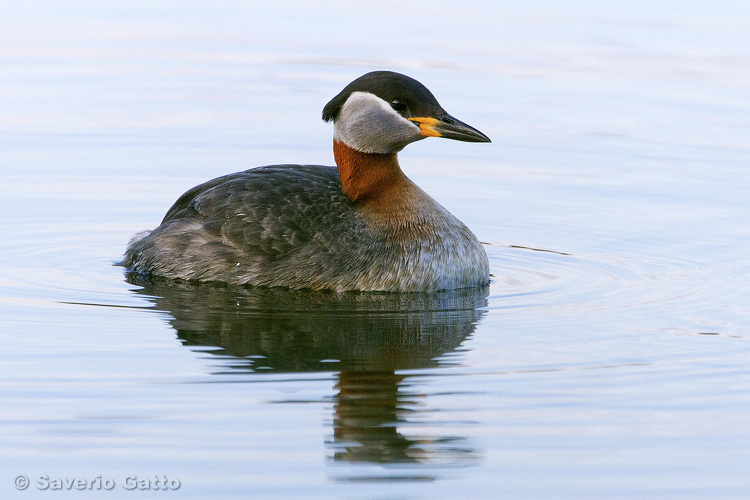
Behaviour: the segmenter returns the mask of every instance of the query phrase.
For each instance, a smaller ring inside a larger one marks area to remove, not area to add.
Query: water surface
[[[113,479],[116,487],[96,493],[101,498],[134,498],[148,493],[125,490],[132,478],[179,480],[179,491],[149,493],[184,498],[563,498],[746,499],[749,493],[750,358],[750,237],[748,189],[750,110],[750,11],[739,3],[535,2],[512,6],[478,0],[453,4],[385,2],[369,5],[300,2],[264,7],[240,2],[137,2],[117,7],[83,0],[52,6],[37,1],[7,7],[0,22],[0,160],[2,164],[0,265],[1,497],[37,498],[42,478]],[[492,137],[489,146],[428,139],[409,146],[399,157],[407,174],[475,231],[488,252],[494,280],[488,290],[403,295],[306,293],[185,285],[129,278],[115,265],[133,232],[154,227],[181,192],[206,179],[258,165],[286,162],[332,164],[331,127],[319,119],[322,106],[350,80],[373,68],[400,71],[425,82],[448,111]],[[20,491],[12,484],[19,474],[30,478],[28,489]],[[56,490],[55,498],[78,498],[89,493]]]

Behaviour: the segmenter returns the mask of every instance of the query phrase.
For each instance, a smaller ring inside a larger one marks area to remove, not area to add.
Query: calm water
[[[0,209],[0,399],[0,498],[204,498],[437,499],[470,498],[745,499],[750,497],[750,179],[750,9],[739,2],[565,2],[564,8],[555,2],[380,2],[361,6],[334,2],[296,2],[263,8],[243,2],[129,2],[116,7],[85,0],[54,5],[32,1],[3,7],[0,23]],[[354,77],[375,68],[411,74],[430,87],[447,110],[494,138],[489,146],[426,139],[400,154],[406,173],[471,227],[486,245],[494,278],[489,290],[413,295],[336,295],[198,287],[128,281],[116,263],[132,233],[155,226],[176,197],[196,183],[226,173],[270,163],[332,163],[331,127],[319,119],[322,106]],[[65,479],[88,479],[99,492],[39,491]],[[146,481],[178,491],[143,492]],[[21,474],[32,483],[22,492],[13,485]]]

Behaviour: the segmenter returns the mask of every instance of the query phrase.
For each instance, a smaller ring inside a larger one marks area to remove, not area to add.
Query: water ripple
[[[709,333],[747,336],[750,331],[746,326],[746,320],[750,315],[750,308],[737,306],[725,283],[727,274],[726,270],[674,260],[669,261],[645,254],[574,255],[562,252],[529,248],[504,244],[488,244],[487,248],[493,276],[489,309],[500,310],[510,313],[531,308],[544,308],[546,312],[563,312],[570,315],[634,314],[646,318],[659,325],[658,331],[685,331],[702,334]],[[716,317],[723,317],[718,323]],[[730,309],[726,304],[734,304]]]

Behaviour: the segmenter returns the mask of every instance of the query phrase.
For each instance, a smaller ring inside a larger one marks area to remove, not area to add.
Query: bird
[[[335,166],[285,164],[264,166],[222,176],[189,189],[170,207],[158,228],[133,235],[120,264],[130,273],[179,280],[337,292],[421,292],[486,287],[490,280],[488,257],[482,245],[470,229],[407,177],[399,165],[397,154],[408,144],[433,136],[467,142],[492,142],[485,134],[448,114],[424,85],[409,76],[389,71],[373,71],[356,78],[323,107],[322,120],[333,123]]]

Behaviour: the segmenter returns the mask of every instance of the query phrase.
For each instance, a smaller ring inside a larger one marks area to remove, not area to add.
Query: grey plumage
[[[217,178],[189,190],[170,209],[159,227],[130,243],[122,264],[132,271],[181,279],[296,288],[348,290],[422,291],[486,285],[488,271],[484,251],[466,226],[422,192],[438,208],[429,217],[405,217],[402,224],[391,230],[380,229],[342,193],[340,179],[336,167],[279,165],[262,167]],[[464,242],[460,245],[446,245],[446,240]]]

